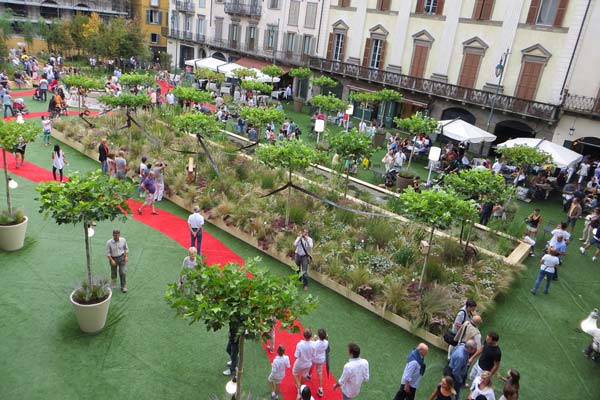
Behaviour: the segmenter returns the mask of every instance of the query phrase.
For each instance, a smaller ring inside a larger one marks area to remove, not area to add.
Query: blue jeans
[[[196,247],[197,251],[197,254],[200,255],[201,253],[202,233],[202,229],[194,228],[192,228],[192,231],[196,232],[196,236],[195,237],[193,233],[190,233],[191,244],[190,247]]]
[[[106,174],[108,171],[108,164],[107,160],[103,160],[105,161],[101,161],[101,170],[103,174]]]
[[[4,107],[4,118],[8,117],[7,116],[7,109],[9,109],[13,117],[14,115],[15,117],[15,113],[12,106],[7,104],[5,104]]]
[[[544,293],[548,293],[552,278],[553,278],[554,274],[554,272],[549,272],[544,270],[540,270],[538,277],[536,281],[532,290],[534,294],[538,291],[540,285],[545,276],[546,278],[546,286],[544,292]]]

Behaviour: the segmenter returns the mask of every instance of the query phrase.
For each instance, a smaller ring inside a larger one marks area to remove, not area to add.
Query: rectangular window
[[[277,27],[273,26],[271,26],[266,33],[265,39],[265,48],[272,51],[276,50],[277,44],[277,38],[278,34]]]
[[[248,26],[246,31],[247,37],[247,46],[248,50],[254,50],[257,37],[257,28],[254,26]]]
[[[153,7],[159,7],[160,5],[160,0],[150,0],[150,6]]]
[[[215,39],[219,41],[220,40],[222,39],[223,31],[223,18],[215,18]]]
[[[390,5],[391,1],[389,0],[378,0],[377,2],[376,9],[380,11],[389,11],[390,9]]]
[[[161,24],[162,22],[162,12],[157,10],[152,10],[148,9],[150,10],[146,10],[146,23],[149,24]]]
[[[438,0],[425,0],[424,7],[424,13],[429,14],[436,14],[438,4]]]
[[[304,26],[306,28],[314,29],[316,25],[316,19],[317,15],[318,3],[312,2],[307,2],[306,7],[305,23]]]
[[[534,100],[536,95],[537,90],[542,70],[544,64],[536,62],[524,61],[522,65],[518,85],[516,90],[515,97],[530,100]]]
[[[477,0],[475,4],[473,15],[473,20],[490,20],[491,18],[494,4],[494,0]]]
[[[274,9],[279,9],[279,0],[269,0],[269,8]]]
[[[344,35],[340,33],[335,33],[333,52],[332,57],[333,61],[340,62],[344,61],[342,59],[343,49],[344,47],[345,35]]]
[[[312,53],[311,48],[312,41],[313,37],[308,35],[305,35],[303,38],[303,42],[302,53],[310,55]]]
[[[286,50],[288,53],[292,53],[294,52],[294,48],[295,40],[296,36],[295,33],[288,33],[287,35],[286,46]]]
[[[172,13],[171,18],[171,29],[178,30],[179,28],[179,19],[176,13]]]
[[[298,0],[291,0],[290,3],[289,7],[288,25],[293,26],[298,26],[299,15],[300,7],[300,1]]]
[[[465,53],[463,57],[463,62],[458,83],[459,86],[470,88],[475,88],[481,59],[481,54],[473,53]]]
[[[235,24],[230,24],[229,29],[229,33],[230,47],[232,48],[236,48],[238,47],[239,33],[239,25]]]
[[[372,39],[371,44],[370,56],[369,67],[375,69],[379,69],[380,67],[382,48],[382,40],[376,39]]]
[[[423,78],[425,74],[427,60],[428,58],[429,47],[417,44],[415,44],[414,48],[413,53],[409,75],[414,77]]]
[[[338,6],[341,7],[350,7],[351,5],[351,0],[338,0]]]
[[[192,17],[187,15],[185,17],[185,21],[184,28],[186,32],[190,32],[191,33],[193,28],[192,25]]]
[[[150,36],[150,42],[154,44],[155,44],[159,43],[160,39],[160,35],[156,33],[151,33]]]
[[[197,29],[196,33],[199,35],[203,35],[205,34],[206,26],[206,21],[204,17],[205,16],[198,16],[197,23]]]
[[[199,7],[202,8],[206,8],[206,0],[199,0]]]
[[[550,26],[554,25],[555,20],[560,0],[542,0],[540,5],[538,14],[536,22],[539,25],[543,25]]]

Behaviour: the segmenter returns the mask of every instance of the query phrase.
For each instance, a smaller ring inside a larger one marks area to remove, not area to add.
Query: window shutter
[[[150,10],[146,10],[146,23],[149,24],[150,22],[150,16],[151,12]]]
[[[540,4],[540,0],[531,0],[529,11],[527,16],[526,23],[529,24],[535,25],[536,24],[536,20],[539,10]]]
[[[283,36],[283,52],[288,52],[288,33],[284,33]]]
[[[424,74],[425,74],[426,64],[429,49],[427,46],[419,45],[415,45],[413,52],[413,56],[409,75],[416,77],[423,78]]]
[[[229,37],[229,41],[233,41],[235,38],[233,36],[233,24],[230,24],[229,27],[229,31],[228,35]]]
[[[434,14],[438,15],[442,15],[443,13],[444,4],[444,0],[438,0],[437,2],[436,13]]]
[[[567,0],[560,0],[557,10],[554,23],[553,26],[558,27],[562,27],[563,21],[565,16],[569,1]]]
[[[326,58],[328,60],[332,60],[334,47],[335,37],[335,33],[331,32],[329,35],[328,45],[327,49]]]
[[[278,30],[274,30],[274,46],[273,44],[274,51],[277,51],[278,47],[278,40],[279,34]]]
[[[473,53],[465,53],[463,59],[463,63],[458,83],[458,85],[469,88],[473,88],[476,86],[477,76],[481,59],[481,55]]]
[[[364,50],[362,66],[364,67],[368,67],[369,65],[370,52],[371,52],[372,39],[371,38],[367,38],[365,42],[365,46]]]
[[[389,11],[390,9],[390,0],[378,0],[378,9],[382,11]]]
[[[347,43],[348,37],[347,35],[343,35],[342,46],[342,48],[340,54],[340,62],[344,62],[345,58],[345,51]]]
[[[387,45],[387,41],[386,40],[382,40],[381,45],[380,60],[379,69],[382,70],[384,69],[386,52]]]
[[[302,54],[302,49],[304,38],[304,36],[300,35],[295,35],[294,40],[293,47],[295,55],[296,54]]]
[[[543,63],[528,62],[524,62],[522,66],[520,75],[519,82],[515,96],[518,98],[529,100],[534,100],[539,80],[543,66]]]
[[[424,0],[417,0],[416,8],[415,9],[415,13],[420,14],[422,14],[424,11]]]
[[[473,15],[472,19],[476,20],[480,20],[482,15],[482,11],[484,6],[485,0],[476,0],[475,6],[474,8]]]
[[[311,56],[315,55],[316,42],[316,38],[315,37],[311,37],[310,42],[310,46],[309,53]]]
[[[265,50],[268,49],[268,42],[269,32],[269,28],[267,28],[264,33],[263,47]]]
[[[160,11],[158,11],[158,24],[161,25],[162,25],[162,12]]]
[[[482,11],[480,17],[481,20],[491,20],[492,13],[494,4],[494,0],[485,0],[484,3]]]

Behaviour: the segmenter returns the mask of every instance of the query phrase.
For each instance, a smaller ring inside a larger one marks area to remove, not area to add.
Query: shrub
[[[16,225],[24,221],[25,217],[23,209],[13,209],[11,213],[9,213],[8,209],[2,209],[0,212],[0,226]]]
[[[425,291],[421,297],[417,315],[413,321],[418,327],[428,327],[435,333],[441,333],[440,330],[431,325],[432,321],[437,320],[439,325],[449,325],[445,322],[452,317],[452,314],[459,304],[453,297],[452,293],[448,287],[434,283]],[[440,323],[442,321],[446,324]]]
[[[412,308],[412,304],[407,299],[406,283],[402,279],[397,278],[388,281],[384,284],[383,295],[383,299],[386,304],[386,308],[392,312],[401,315],[407,315],[407,312]]]
[[[414,261],[417,255],[417,251],[415,247],[407,244],[402,244],[399,248],[393,255],[393,260],[398,264],[406,267],[407,266]]]
[[[371,272],[367,268],[363,267],[354,268],[347,272],[346,276],[353,291],[356,291],[358,287],[363,285],[368,284],[371,279]]]
[[[394,263],[384,256],[380,255],[372,255],[368,257],[368,266],[371,271],[377,274],[384,275],[388,273],[395,267]]]
[[[366,227],[366,231],[370,239],[376,244],[379,249],[382,249],[386,247],[389,241],[395,237],[396,233],[393,226],[390,222],[379,219],[370,219]]]
[[[439,254],[442,260],[450,264],[454,264],[460,261],[464,258],[464,249],[462,245],[457,241],[450,238],[441,238],[438,243],[440,247]]]
[[[302,225],[304,223],[307,212],[307,211],[304,206],[298,203],[292,203],[290,206],[289,213],[290,221],[298,225]]]
[[[275,185],[275,176],[269,173],[265,173],[260,175],[260,184],[262,189],[273,189]]]
[[[353,225],[353,222],[354,224],[356,218],[356,214],[352,212],[337,208],[335,209],[336,219],[339,221],[347,225]]]
[[[434,257],[430,257],[426,270],[425,275],[426,275],[425,282],[444,282],[444,269],[445,267],[440,260]]]

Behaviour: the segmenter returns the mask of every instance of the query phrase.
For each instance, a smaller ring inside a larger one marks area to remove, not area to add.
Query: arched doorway
[[[508,120],[497,123],[495,127],[494,133],[497,137],[495,144],[502,143],[510,139],[524,137],[528,138],[536,136],[534,130],[526,124],[520,121],[512,120]]]
[[[201,47],[198,51],[198,58],[202,59],[206,58],[206,51],[202,48]]]
[[[58,5],[55,1],[47,0],[42,2],[40,6],[40,16],[47,20],[51,20],[56,18],[60,18],[60,9],[55,6],[59,6]]]
[[[462,108],[454,107],[445,109],[442,113],[441,120],[453,120],[458,118],[475,126],[476,117],[470,112]]]
[[[581,154],[585,156],[588,155],[590,156],[592,160],[600,160],[600,138],[596,137],[583,137],[571,142],[569,147],[569,141],[565,141],[564,145],[571,148],[572,150]]]
[[[213,58],[221,60],[226,62],[227,60],[223,53],[219,52],[216,52],[212,54],[212,56]]]

